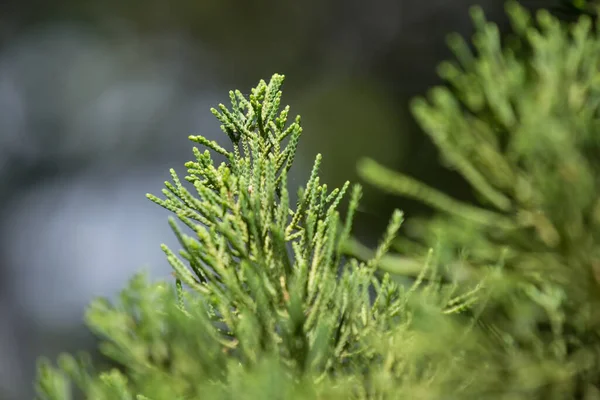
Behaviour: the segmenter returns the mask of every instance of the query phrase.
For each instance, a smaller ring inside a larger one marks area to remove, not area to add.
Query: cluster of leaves
[[[447,165],[461,173],[478,194],[480,205],[463,204],[404,175],[389,170],[370,160],[362,163],[359,170],[368,181],[387,191],[421,200],[440,211],[433,219],[407,221],[406,238],[397,238],[403,215],[396,211],[378,248],[372,253],[351,240],[352,220],[360,198],[360,185],[330,190],[318,180],[319,155],[295,206],[291,206],[287,178],[302,131],[299,118],[288,124],[289,107],[280,110],[282,76],[276,74],[268,84],[262,80],[247,98],[238,91],[230,93],[231,107],[213,111],[233,145],[231,151],[201,136],[189,137],[209,150],[194,149],[195,161],[187,163],[189,190],[173,170],[162,199],[149,195],[151,200],[174,213],[193,234],[187,235],[172,218],[169,222],[182,247],[179,254],[163,247],[176,276],[176,284],[152,283],[137,275],[115,304],[97,299],[85,315],[89,326],[101,339],[101,350],[116,366],[96,373],[88,357],[60,356],[57,368],[45,359],[40,362],[37,386],[39,399],[72,399],[74,385],[89,399],[249,399],[278,398],[543,399],[600,398],[600,248],[598,242],[600,231],[598,108],[600,104],[600,41],[591,17],[583,15],[575,25],[565,25],[543,10],[534,19],[513,1],[508,7],[515,35],[502,41],[496,26],[486,22],[481,9],[474,9],[476,55],[458,35],[449,39],[458,61],[441,64],[440,73],[448,85],[433,89],[429,100],[416,99],[413,114],[440,149]],[[412,285],[400,285],[391,271],[413,275]],[[350,199],[345,219],[336,211],[348,191]],[[391,247],[404,254],[402,259],[387,253]],[[225,158],[218,167],[212,156]]]
[[[425,352],[415,351],[406,340],[396,354],[383,345],[407,330],[409,326],[468,308],[480,287],[466,292],[437,281],[417,319],[409,306],[426,274],[436,275],[426,268],[410,290],[395,283],[388,275],[374,275],[402,223],[402,213],[394,213],[382,242],[370,261],[361,261],[344,253],[344,245],[350,237],[353,217],[362,191],[357,184],[351,190],[348,212],[343,221],[336,209],[351,185],[330,191],[319,180],[318,172],[321,156],[317,156],[306,186],[299,189],[296,207],[291,209],[286,179],[302,131],[298,117],[287,127],[289,107],[279,111],[283,76],[275,75],[268,84],[262,80],[247,100],[240,91],[230,92],[231,106],[212,110],[234,147],[231,151],[199,135],[189,139],[208,148],[204,153],[194,147],[195,161],[188,162],[186,180],[193,185],[194,193],[185,187],[173,169],[162,199],[149,194],[148,198],[170,211],[194,233],[192,237],[181,231],[174,218],[169,221],[182,247],[179,255],[162,246],[176,277],[175,289],[163,283],[149,284],[141,275],[135,278],[115,306],[101,299],[93,303],[86,316],[89,327],[103,339],[101,350],[120,368],[96,374],[84,357],[61,356],[58,370],[42,360],[37,390],[42,399],[71,399],[71,380],[91,399],[137,399],[266,398],[352,396],[365,397],[391,390],[390,378],[419,382],[434,375],[434,370],[443,371],[441,362],[435,369]],[[218,167],[209,150],[226,159]],[[384,372],[391,377],[376,380]]]
[[[543,398],[573,398],[582,393],[600,393],[595,385],[600,385],[600,178],[600,49],[599,30],[588,15],[581,17],[576,24],[565,25],[543,10],[534,19],[514,1],[507,6],[515,34],[503,45],[496,26],[485,21],[482,11],[475,8],[473,15],[477,30],[474,40],[477,55],[473,54],[465,41],[455,35],[449,39],[458,61],[442,63],[438,71],[448,84],[432,90],[428,100],[420,98],[413,102],[413,113],[425,131],[437,145],[447,166],[456,170],[471,184],[479,198],[479,205],[461,203],[404,175],[388,170],[372,161],[365,161],[361,166],[362,174],[372,183],[390,192],[422,200],[439,211],[435,219],[408,221],[413,247],[437,245],[442,249],[444,264],[454,266],[451,272],[467,280],[501,260],[504,269],[498,271],[497,296],[479,321],[500,336],[498,347],[517,354],[531,379],[533,395]],[[524,373],[513,365],[506,372],[507,386],[517,388]]]

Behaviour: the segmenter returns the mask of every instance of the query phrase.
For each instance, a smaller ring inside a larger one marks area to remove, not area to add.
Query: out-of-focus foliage
[[[560,5],[553,8],[553,10],[558,12],[560,15],[574,19],[578,17],[583,14],[594,17],[598,16],[598,8],[600,4],[597,0],[562,0]]]
[[[507,390],[524,389],[520,367],[528,369],[530,398],[576,398],[584,392],[597,397],[600,380],[600,137],[600,44],[598,28],[590,15],[581,16],[575,25],[562,23],[543,10],[534,18],[512,1],[507,7],[515,34],[503,43],[495,25],[487,22],[479,8],[472,12],[478,30],[473,40],[476,52],[472,54],[467,43],[457,36],[450,36],[450,44],[456,55],[456,61],[443,63],[438,70],[448,85],[433,89],[427,99],[415,99],[412,109],[421,126],[437,145],[447,166],[458,171],[474,188],[480,200],[479,206],[464,204],[407,176],[390,171],[371,161],[362,162],[361,173],[371,182],[387,191],[421,200],[440,212],[432,219],[410,221],[407,232],[411,239],[398,248],[407,249],[410,243],[416,256],[433,244],[438,246],[443,264],[449,266],[447,278],[475,279],[492,264],[501,261],[504,267],[493,272],[502,284],[495,300],[491,301],[479,321],[498,337],[497,351],[508,355],[506,345],[517,347],[521,366],[507,369],[504,374]],[[584,3],[576,3],[580,9],[587,9]]]

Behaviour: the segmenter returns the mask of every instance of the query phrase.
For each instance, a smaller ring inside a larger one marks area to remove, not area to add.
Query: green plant
[[[149,199],[173,212],[193,234],[184,233],[173,218],[169,221],[183,249],[178,253],[163,247],[175,275],[175,283],[150,283],[143,275],[136,276],[115,303],[97,299],[85,314],[89,327],[101,338],[101,349],[115,367],[96,372],[88,356],[61,355],[57,367],[41,359],[37,387],[39,399],[71,399],[73,383],[89,399],[405,399],[600,399],[599,229],[600,225],[598,111],[600,104],[600,41],[589,16],[582,16],[576,25],[565,25],[543,10],[535,20],[515,3],[508,3],[515,34],[503,42],[495,25],[486,22],[480,9],[473,10],[477,33],[474,39],[477,55],[456,35],[449,39],[459,61],[441,64],[440,71],[448,85],[433,89],[429,101],[419,98],[412,105],[416,118],[440,149],[447,165],[459,171],[476,190],[482,204],[463,204],[404,175],[389,170],[368,159],[360,164],[361,175],[381,189],[421,200],[439,210],[435,218],[408,220],[404,237],[397,237],[403,214],[395,212],[379,247],[373,252],[351,239],[352,220],[360,199],[360,185],[330,190],[318,180],[319,155],[294,208],[290,205],[287,176],[302,131],[299,117],[287,126],[289,107],[280,110],[282,76],[276,74],[268,84],[262,80],[247,99],[238,91],[230,93],[232,107],[213,110],[233,146],[231,151],[198,135],[189,138],[210,150],[194,149],[195,161],[187,163],[189,190],[173,170],[162,199],[149,195]],[[349,190],[351,195],[345,219],[336,210]],[[412,278],[408,285],[398,283],[400,276]],[[387,254],[391,247],[404,255]],[[213,155],[224,160],[216,165]]]
[[[399,363],[380,342],[390,341],[411,324],[412,317],[407,307],[420,281],[409,292],[385,275],[379,280],[374,274],[402,222],[402,214],[396,211],[374,257],[365,263],[343,253],[344,245],[351,235],[352,219],[362,192],[357,184],[351,189],[349,211],[342,221],[336,209],[349,188],[349,183],[331,192],[319,182],[318,171],[321,157],[317,156],[306,187],[299,189],[297,207],[290,209],[287,177],[302,129],[299,116],[287,127],[289,107],[279,111],[283,76],[275,75],[268,84],[262,80],[247,99],[239,91],[230,92],[231,108],[212,109],[233,145],[232,151],[197,135],[189,138],[226,159],[216,167],[209,150],[202,152],[194,147],[195,161],[188,162],[186,180],[193,185],[194,193],[185,187],[173,169],[171,182],[165,182],[164,200],[148,194],[149,199],[169,210],[194,233],[192,237],[181,231],[174,218],[169,221],[183,249],[178,254],[163,246],[176,278],[175,288],[165,283],[149,284],[142,274],[134,279],[115,305],[103,300],[94,301],[85,316],[89,327],[102,339],[101,350],[117,367],[97,374],[86,357],[60,356],[58,369],[41,360],[37,394],[43,399],[71,399],[71,380],[90,399],[114,399],[287,398],[291,396],[328,398],[337,394],[341,398],[384,392],[388,382],[374,382],[381,373],[392,373]],[[422,311],[421,322],[428,313],[435,317],[460,311],[471,303],[476,291],[464,294],[448,290],[427,300],[431,311]]]
[[[514,1],[507,6],[515,34],[502,43],[497,27],[486,21],[480,8],[472,10],[477,32],[474,38],[476,55],[470,51],[466,42],[456,35],[449,38],[458,61],[442,63],[438,71],[448,85],[432,89],[428,100],[419,97],[412,104],[413,114],[438,147],[447,166],[456,170],[471,184],[480,200],[478,205],[461,203],[404,175],[389,170],[368,159],[361,163],[361,172],[366,179],[384,190],[418,199],[440,211],[434,219],[409,221],[407,227],[413,241],[405,241],[398,250],[413,248],[415,257],[434,244],[443,250],[440,257],[448,268],[447,275],[469,280],[500,260],[504,268],[494,271],[499,278],[496,295],[480,318],[480,323],[493,330],[499,339],[497,346],[514,352],[523,361],[505,372],[506,385],[518,390],[523,372],[516,366],[521,365],[531,377],[530,398],[576,398],[584,392],[598,397],[600,380],[600,182],[600,108],[600,41],[590,16],[584,16],[574,25],[561,23],[546,11],[540,11],[535,20]]]
[[[562,0],[558,6],[553,9],[561,15],[570,16],[571,18],[580,16],[581,14],[585,14],[589,16],[596,17],[598,13],[598,4],[599,4],[597,0]]]

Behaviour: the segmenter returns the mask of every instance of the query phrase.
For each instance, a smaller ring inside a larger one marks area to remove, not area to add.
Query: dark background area
[[[227,101],[227,90],[238,88],[244,92],[276,72],[287,75],[283,102],[304,118],[304,133],[291,185],[303,183],[316,152],[324,153],[322,175],[328,184],[340,185],[347,179],[356,181],[355,163],[360,157],[369,156],[388,166],[413,175],[460,198],[469,199],[468,187],[456,176],[439,166],[434,146],[418,131],[407,110],[408,101],[436,83],[435,65],[450,56],[444,41],[447,33],[458,32],[468,36],[472,31],[468,7],[479,3],[491,19],[507,27],[502,0],[380,0],[366,1],[344,0],[178,0],[55,0],[3,1],[0,6],[0,399],[31,399],[36,357],[42,355],[54,358],[59,352],[93,348],[94,342],[81,323],[85,307],[94,296],[114,296],[132,274],[145,268],[155,278],[168,279],[170,270],[159,247],[161,242],[177,247],[167,224],[167,212],[144,199],[147,192],[159,194],[171,166],[183,173],[183,163],[191,158],[190,133],[226,141],[208,108]],[[395,206],[413,215],[426,211],[405,200],[386,197],[367,187],[356,233],[367,242],[376,240]],[[526,5],[534,8],[548,4],[533,0]]]

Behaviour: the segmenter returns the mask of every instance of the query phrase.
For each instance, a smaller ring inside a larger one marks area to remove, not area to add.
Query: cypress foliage
[[[94,301],[86,315],[88,325],[102,340],[101,349],[118,367],[95,374],[86,356],[61,355],[57,370],[45,360],[40,361],[37,389],[41,399],[71,399],[71,381],[89,398],[98,399],[302,398],[338,396],[342,398],[371,396],[385,389],[374,380],[375,373],[394,369],[386,347],[377,344],[393,338],[393,333],[410,322],[407,305],[420,282],[407,292],[386,274],[380,280],[374,275],[402,221],[402,213],[395,212],[380,245],[371,259],[363,262],[342,252],[351,234],[352,221],[361,193],[360,186],[348,184],[330,191],[319,180],[318,172],[321,155],[317,156],[307,185],[299,190],[297,206],[290,208],[287,178],[302,130],[299,116],[288,125],[289,106],[279,111],[283,76],[275,75],[268,84],[262,80],[247,99],[238,91],[230,92],[231,106],[212,110],[233,145],[232,152],[199,135],[189,139],[208,148],[203,152],[194,147],[195,161],[188,162],[186,179],[194,188],[188,189],[173,169],[171,182],[165,182],[164,199],[148,194],[149,199],[174,213],[193,234],[185,233],[173,217],[169,222],[182,247],[179,253],[162,246],[177,279],[174,287],[164,283],[149,283],[142,274],[134,278],[115,305],[103,300]],[[434,314],[457,312],[472,302],[475,292],[464,294],[454,291],[430,298]],[[336,208],[350,190],[349,211],[342,219]],[[227,160],[216,166],[209,149]]]
[[[478,31],[474,38],[476,53],[472,53],[463,39],[453,36],[449,39],[458,61],[443,63],[438,70],[448,85],[433,89],[427,99],[419,98],[412,103],[413,113],[425,131],[439,148],[447,166],[456,170],[470,183],[480,200],[478,205],[463,204],[406,176],[389,170],[368,159],[361,164],[361,172],[370,182],[388,191],[423,201],[438,210],[436,218],[409,222],[415,256],[420,246],[438,245],[443,251],[443,264],[454,266],[446,275],[468,280],[502,260],[503,269],[494,269],[497,293],[479,318],[479,323],[499,336],[498,350],[504,349],[506,386],[534,398],[579,398],[585,394],[597,399],[600,380],[600,162],[599,156],[600,44],[591,16],[581,16],[576,24],[565,24],[541,10],[534,19],[513,1],[508,6],[515,34],[502,45],[496,26],[486,21],[480,9],[474,9],[473,16]]]
[[[421,200],[439,211],[432,219],[407,220],[404,238],[397,236],[404,217],[395,211],[377,249],[370,251],[352,239],[352,220],[360,199],[360,185],[330,189],[319,181],[319,155],[306,184],[298,190],[298,204],[291,205],[287,178],[302,131],[299,117],[288,123],[289,107],[280,108],[283,75],[259,83],[247,99],[240,91],[230,92],[231,105],[213,110],[232,146],[230,150],[199,135],[189,138],[207,150],[193,149],[195,160],[188,162],[184,181],[173,170],[160,198],[149,194],[147,198],[175,214],[169,222],[182,247],[178,252],[162,246],[175,275],[175,283],[151,282],[137,274],[116,301],[94,300],[85,318],[114,368],[97,369],[87,355],[61,355],[56,365],[40,359],[36,386],[39,399],[68,400],[80,394],[89,399],[495,399],[600,399],[600,254],[599,145],[597,132],[600,85],[600,42],[591,16],[583,15],[571,26],[542,10],[535,19],[513,1],[508,6],[515,34],[505,42],[477,8],[472,12],[476,26],[475,55],[464,40],[454,35],[449,39],[458,61],[442,63],[439,70],[448,85],[433,89],[428,99],[414,100],[413,114],[440,149],[446,164],[461,173],[479,195],[480,205],[465,204],[368,159],[359,164],[362,176],[383,190]],[[343,218],[337,209],[346,196],[349,210]],[[403,255],[387,254],[393,248]]]

